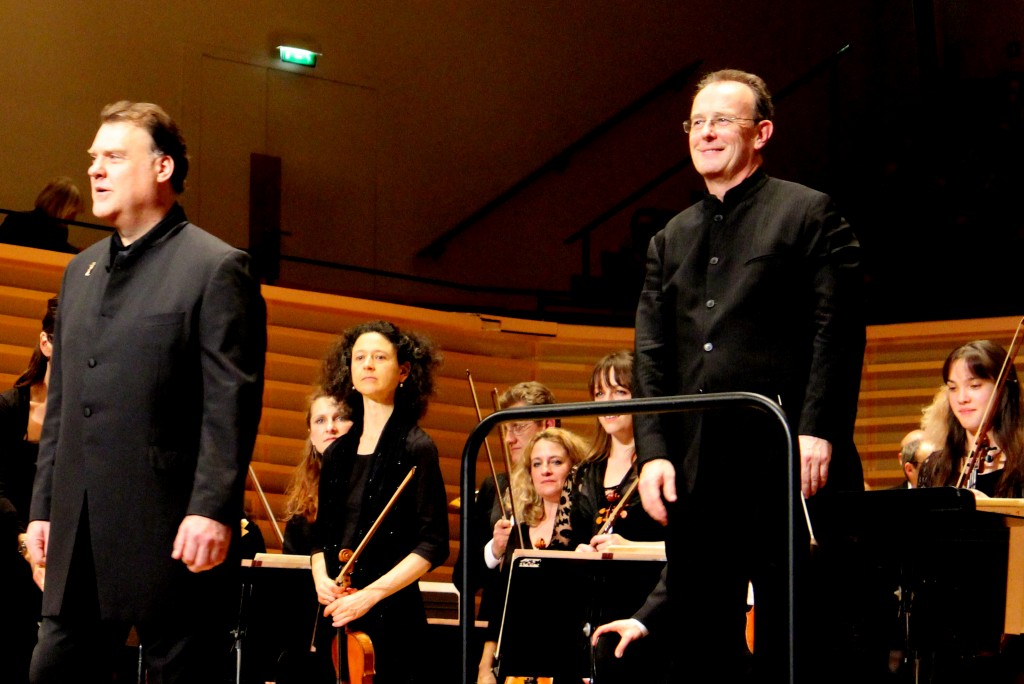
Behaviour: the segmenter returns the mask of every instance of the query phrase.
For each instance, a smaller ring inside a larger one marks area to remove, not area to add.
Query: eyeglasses
[[[517,436],[521,436],[530,429],[536,427],[537,423],[532,421],[526,421],[524,422],[511,423],[506,426],[506,430],[510,433]]]
[[[688,134],[692,132],[701,130],[706,126],[714,128],[726,128],[731,126],[740,121],[744,121],[755,122],[760,120],[755,118],[733,117],[721,115],[717,115],[706,119],[700,118],[684,121],[682,125],[684,132]]]

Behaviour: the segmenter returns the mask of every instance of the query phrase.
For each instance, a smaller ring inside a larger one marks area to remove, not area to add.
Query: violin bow
[[[248,469],[248,474],[252,481],[263,508],[271,524],[279,543],[283,546],[284,542],[284,537],[273,512],[270,506],[269,502],[252,466],[250,462]]]
[[[992,448],[988,434],[994,421],[995,408],[1000,402],[1010,370],[1013,366],[1014,360],[1024,338],[1021,334],[1024,327],[1024,317],[1018,324],[1002,366],[978,427],[974,447],[966,459],[956,484],[957,489],[964,486],[966,477],[966,486],[973,487],[981,459]]]
[[[498,479],[494,461],[489,442],[485,436],[484,444],[491,473],[495,483],[495,487],[498,492],[498,501],[501,513],[503,519],[509,519],[500,490],[498,490]],[[471,372],[467,368],[466,373],[470,391],[473,401],[478,423],[482,421],[482,415],[475,388]]]
[[[353,552],[343,548],[339,553],[339,560],[345,561],[345,564],[335,581],[336,585],[348,587],[354,564],[365,547],[377,530],[397,500],[412,478],[416,470],[416,466],[413,466],[400,484],[357,547]]]
[[[511,453],[507,441],[503,436],[501,441],[503,449],[503,453],[508,481],[508,494],[516,529],[518,532],[520,544],[520,548],[526,548],[522,530],[520,526],[522,519],[518,513],[515,500],[512,489],[512,466]],[[491,396],[493,405],[495,412],[499,411],[498,404],[498,392],[497,388],[492,388]],[[499,498],[503,495],[499,490]],[[502,430],[508,429],[503,426]]]

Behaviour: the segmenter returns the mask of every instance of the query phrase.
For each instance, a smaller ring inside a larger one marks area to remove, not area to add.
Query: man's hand
[[[801,487],[804,498],[808,498],[816,493],[827,481],[832,449],[831,443],[824,439],[808,435],[798,435],[801,463]]]
[[[188,515],[182,520],[173,544],[172,558],[180,560],[193,572],[201,572],[215,567],[226,559],[232,532],[230,527],[210,518],[197,515]]]
[[[595,630],[592,636],[591,641],[592,646],[596,646],[601,635],[607,633],[614,632],[620,634],[620,640],[614,652],[616,658],[622,658],[629,643],[645,636],[645,632],[641,629],[638,622],[632,619],[621,619],[600,626]]]
[[[677,501],[676,484],[676,476],[674,467],[668,459],[660,458],[647,461],[642,467],[639,477],[639,483],[638,487],[644,508],[651,517],[663,525],[668,525],[668,515],[663,501],[673,502]]]
[[[45,567],[46,561],[46,555],[50,525],[49,521],[37,520],[29,522],[26,532],[25,541],[32,565],[37,566]]]

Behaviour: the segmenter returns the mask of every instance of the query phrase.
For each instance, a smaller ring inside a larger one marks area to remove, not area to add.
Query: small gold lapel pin
[[[91,262],[86,271],[84,275],[86,277],[90,276],[96,264],[95,260],[94,262]]]

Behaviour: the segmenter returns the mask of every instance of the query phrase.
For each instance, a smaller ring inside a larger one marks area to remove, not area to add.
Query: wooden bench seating
[[[302,455],[306,433],[304,418],[306,398],[322,358],[337,334],[355,323],[382,318],[427,335],[441,348],[444,358],[429,411],[422,423],[438,445],[449,501],[459,497],[460,458],[468,433],[477,422],[465,372],[471,371],[483,414],[491,413],[491,388],[503,389],[516,382],[533,379],[549,385],[559,401],[586,401],[589,376],[593,363],[607,352],[633,347],[632,329],[566,325],[478,314],[453,313],[271,286],[262,288],[268,309],[268,348],[263,415],[252,464],[277,518],[282,514],[286,484]],[[1007,346],[1018,319],[1012,318],[870,326],[855,436],[870,488],[888,487],[903,480],[896,457],[901,437],[918,424],[922,411],[941,384],[940,367],[949,350],[970,339],[989,338]],[[35,341],[47,298],[57,291],[68,255],[0,244],[0,379],[8,388],[24,367]],[[246,497],[272,551],[280,548],[253,490]],[[451,511],[452,553],[447,565],[426,578],[445,582],[458,549],[458,514]],[[568,419],[564,425],[590,438],[594,432],[594,418]],[[487,475],[486,457],[482,451],[477,464],[478,480]],[[498,440],[490,440],[496,457],[500,457]]]

